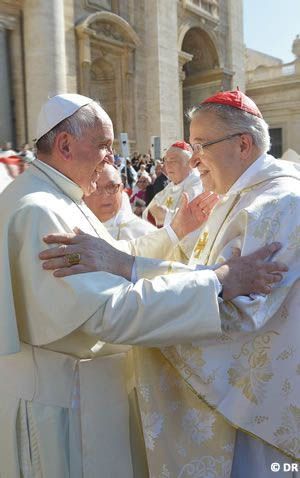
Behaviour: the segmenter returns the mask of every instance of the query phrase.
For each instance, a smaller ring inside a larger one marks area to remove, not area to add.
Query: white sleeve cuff
[[[178,245],[180,241],[179,240],[176,234],[172,228],[170,224],[164,227],[164,228],[168,234],[169,237],[174,247]]]
[[[138,279],[137,278],[137,270],[135,258],[133,263],[131,277],[131,281],[134,285],[136,283]]]
[[[214,272],[213,274],[213,278],[217,295],[218,295],[218,303],[223,302],[223,300],[219,295],[222,291],[223,286],[222,285],[219,280],[216,274]],[[198,265],[197,266],[197,270],[203,270],[204,266]]]
[[[166,210],[166,213],[164,221],[164,226],[168,226],[171,222],[173,218],[174,214],[174,212],[172,212],[167,208],[165,206],[161,206]]]

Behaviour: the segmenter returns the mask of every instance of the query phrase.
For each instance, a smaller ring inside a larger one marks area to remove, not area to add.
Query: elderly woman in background
[[[151,179],[149,175],[147,174],[142,174],[139,178],[136,184],[137,188],[138,186],[138,191],[130,198],[130,202],[132,206],[133,212],[138,216],[142,216],[143,210],[145,209],[146,205],[146,192],[147,188],[151,183]]]

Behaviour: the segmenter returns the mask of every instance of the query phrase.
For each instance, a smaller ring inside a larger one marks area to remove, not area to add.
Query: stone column
[[[232,88],[234,89],[238,86],[245,93],[246,82],[245,71],[245,48],[244,43],[243,20],[243,4],[242,0],[228,0],[228,27],[229,25],[228,40],[229,62],[228,68],[233,71],[232,84]]]
[[[150,145],[150,136],[161,136],[161,152],[173,142],[180,137],[181,129],[180,95],[179,91],[178,72],[178,62],[177,39],[178,30],[177,23],[177,3],[172,0],[146,0],[145,5],[146,31],[145,29],[146,54],[147,88],[147,102],[146,106],[147,116],[147,131]]]
[[[80,93],[86,96],[90,96],[90,79],[91,59],[90,38],[88,33],[84,29],[80,24],[76,29],[79,45],[79,57],[80,79]]]
[[[78,88],[77,79],[77,47],[76,42],[74,25],[75,23],[74,0],[64,0],[64,7],[65,29],[65,39],[66,59],[67,81],[67,91],[70,93],[76,93]]]
[[[66,78],[65,32],[64,13],[64,7],[63,0],[24,0],[24,39],[25,61],[28,130],[30,139],[35,138],[36,124],[37,117],[41,106],[47,98],[67,91]]]
[[[185,113],[183,107],[183,83],[185,79],[185,73],[183,69],[183,66],[188,62],[192,60],[193,56],[193,55],[186,52],[180,51],[178,55],[179,70],[179,84],[180,106],[181,128],[181,138],[183,141],[184,137],[184,115]]]
[[[22,39],[20,23],[20,19],[17,19],[15,27],[10,34],[10,48],[12,53],[11,58],[12,93],[13,92],[15,115],[15,128],[16,146],[20,147],[23,143],[27,142],[26,119],[25,110],[25,97],[23,61],[22,43]]]
[[[9,34],[15,25],[15,18],[13,17],[1,15],[0,18],[0,92],[1,90],[0,99],[0,145],[7,141],[14,142],[13,114],[11,84],[10,59],[8,55],[9,49]]]

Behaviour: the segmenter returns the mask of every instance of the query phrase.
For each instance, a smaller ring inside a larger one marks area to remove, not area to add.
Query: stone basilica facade
[[[34,140],[36,119],[41,105],[49,96],[65,92],[78,92],[98,99],[113,120],[117,147],[120,132],[128,132],[131,149],[145,152],[149,149],[151,136],[160,136],[162,152],[175,140],[188,136],[188,127],[184,114],[190,107],[218,90],[239,87],[257,102],[270,126],[273,139],[278,155],[291,148],[300,153],[300,136],[298,132],[300,125],[300,38],[296,39],[293,46],[296,61],[284,66],[280,60],[245,48],[243,33],[243,0],[0,0],[0,144],[11,140],[15,146]]]
[[[190,106],[218,90],[231,88],[238,85],[245,90],[242,0],[0,0],[0,142],[11,140],[17,146],[26,141],[32,142],[35,135],[35,123],[40,106],[50,96],[64,92],[79,92],[99,100],[113,120],[117,141],[120,132],[127,132],[132,150],[146,152],[149,148],[151,136],[161,136],[162,150],[173,141],[183,136],[186,127],[183,113]]]

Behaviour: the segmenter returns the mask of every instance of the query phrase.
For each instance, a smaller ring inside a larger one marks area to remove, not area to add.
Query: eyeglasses
[[[97,189],[96,194],[99,195],[103,194],[103,192],[104,192],[109,195],[111,195],[115,194],[119,191],[121,184],[122,183],[109,183],[104,186],[100,187],[102,186],[97,185]]]
[[[245,133],[235,133],[221,138],[217,140],[205,142],[206,143],[199,143],[191,144],[192,149],[194,153],[196,153],[200,155],[203,155],[204,153],[203,149],[208,146],[219,143],[237,136],[240,136]]]

